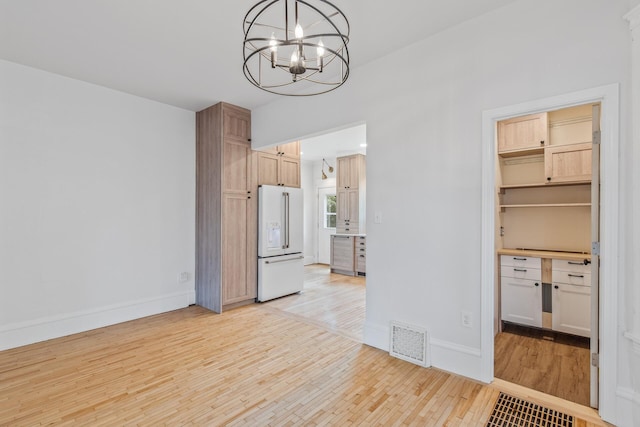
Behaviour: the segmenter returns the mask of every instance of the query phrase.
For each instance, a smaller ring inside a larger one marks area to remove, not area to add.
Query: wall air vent
[[[390,355],[415,364],[426,367],[430,366],[430,362],[427,351],[428,335],[424,328],[409,325],[393,321],[390,324]]]

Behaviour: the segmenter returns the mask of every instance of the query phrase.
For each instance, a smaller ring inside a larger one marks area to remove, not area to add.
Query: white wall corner
[[[370,323],[371,322],[365,322],[364,329],[364,335],[363,342],[368,345],[379,349],[385,351],[389,351],[389,330],[388,326],[384,326]]]
[[[28,321],[4,325],[0,327],[0,351],[86,331],[187,307],[195,298],[195,290],[181,292],[101,307],[94,309],[41,318]]]

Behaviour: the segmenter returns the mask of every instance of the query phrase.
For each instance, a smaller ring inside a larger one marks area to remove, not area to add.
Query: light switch
[[[376,211],[374,214],[374,223],[379,224],[383,223],[382,222],[382,214],[380,211]]]

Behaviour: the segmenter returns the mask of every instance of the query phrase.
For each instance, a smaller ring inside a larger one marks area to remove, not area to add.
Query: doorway
[[[333,187],[324,187],[318,188],[318,242],[318,246],[317,250],[318,256],[318,263],[330,265],[330,253],[331,235],[336,233],[336,189],[334,185]]]
[[[597,224],[607,232],[600,235],[599,246],[601,269],[597,276],[604,285],[600,289],[599,316],[593,316],[602,319],[596,339],[599,351],[599,368],[595,376],[598,381],[599,396],[596,403],[603,418],[614,410],[617,347],[615,343],[615,317],[617,293],[617,271],[614,265],[618,255],[618,227],[615,220],[618,214],[618,138],[619,132],[618,85],[610,85],[483,112],[483,150],[482,285],[482,358],[484,377],[490,383],[494,373],[494,332],[499,330],[500,317],[494,308],[500,305],[497,271],[499,267],[496,255],[500,230],[496,228],[499,212],[495,209],[498,195],[496,191],[497,149],[497,123],[505,119],[548,111],[552,111],[584,104],[600,104],[602,108],[601,122],[604,130],[602,134],[600,172],[601,185],[600,210],[602,214]]]

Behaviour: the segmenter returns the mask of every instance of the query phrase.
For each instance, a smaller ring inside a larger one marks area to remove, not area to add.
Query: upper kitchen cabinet
[[[561,145],[549,147],[545,150],[545,157],[544,161],[546,178],[548,183],[571,182],[587,182],[591,181],[592,175],[592,143]]]
[[[336,227],[337,233],[346,234],[361,234],[365,233],[366,217],[366,165],[365,156],[360,154],[341,157],[337,158],[337,171],[336,198],[337,204]]]
[[[360,185],[361,179],[363,182],[365,178],[364,173],[364,165],[365,163],[363,155],[351,155],[337,158],[337,183],[336,185],[337,189],[358,189]],[[363,170],[361,174],[361,169]]]
[[[257,251],[257,198],[255,193],[257,188],[255,155],[250,146],[250,111],[223,102],[196,113],[196,303],[202,306],[219,313],[226,309],[255,301],[257,290],[257,268],[255,255]]]
[[[505,156],[512,155],[521,155],[527,153],[541,153],[548,141],[548,121],[547,112],[518,117],[498,122],[498,153]]]
[[[257,153],[258,171],[258,185],[276,185],[300,188],[300,169],[299,140],[291,143],[267,148]]]

